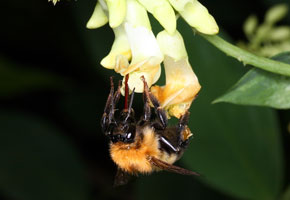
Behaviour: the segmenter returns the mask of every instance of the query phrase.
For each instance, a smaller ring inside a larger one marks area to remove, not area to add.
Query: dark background
[[[127,185],[119,188],[112,188],[116,167],[110,159],[107,138],[101,133],[99,122],[109,90],[109,76],[115,76],[115,84],[120,77],[112,71],[105,69],[98,64],[109,51],[114,38],[112,31],[107,25],[95,30],[88,30],[85,26],[95,6],[95,1],[84,0],[72,1],[63,0],[54,6],[51,2],[37,0],[23,1],[10,0],[1,2],[0,11],[1,26],[0,31],[0,199],[9,200],[36,200],[56,199],[67,200],[104,199],[261,199],[280,199],[289,185],[289,133],[290,113],[286,110],[275,110],[267,108],[239,106],[228,104],[210,104],[213,100],[231,87],[250,67],[245,67],[232,58],[227,57],[198,36],[193,34],[190,28],[180,18],[178,28],[184,37],[190,61],[203,87],[198,99],[192,104],[190,126],[195,136],[187,152],[177,164],[205,175],[200,178],[183,176],[162,172],[147,176],[141,176]],[[267,9],[280,2],[289,3],[281,0],[256,0],[252,1],[238,0],[222,0],[216,1],[202,0],[219,25],[224,36],[230,41],[245,40],[242,30],[242,25],[248,15],[256,13],[261,21]],[[141,96],[137,96],[134,106],[136,111],[140,114],[142,106]],[[153,27],[156,33],[161,29],[157,22],[152,21]],[[290,13],[281,24],[290,25]],[[164,76],[159,83],[163,84]]]

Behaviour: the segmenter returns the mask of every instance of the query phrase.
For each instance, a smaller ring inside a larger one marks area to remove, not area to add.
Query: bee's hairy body
[[[161,107],[158,101],[149,91],[146,81],[143,78],[144,86],[144,91],[143,95],[144,101],[144,113],[138,121],[135,120],[134,111],[132,108],[132,104],[134,95],[134,89],[131,96],[129,106],[128,105],[128,100],[129,94],[128,89],[125,95],[125,109],[119,112],[119,117],[115,120],[115,107],[120,97],[120,90],[121,84],[120,81],[118,89],[115,93],[112,79],[111,78],[111,89],[105,108],[101,123],[103,132],[110,138],[110,154],[112,159],[118,167],[119,171],[125,172],[129,174],[137,175],[139,173],[147,174],[157,170],[164,170],[187,175],[198,175],[197,173],[172,165],[176,161],[181,157],[188,144],[189,139],[192,135],[190,130],[187,125],[189,116],[189,112],[187,112],[181,116],[177,125],[172,127],[167,127],[167,117],[165,112]],[[150,103],[154,106],[155,116],[152,116]],[[123,174],[119,175],[123,177]]]
[[[153,167],[149,161],[150,156],[160,157],[161,152],[159,148],[158,136],[155,134],[153,129],[148,126],[143,129],[144,130],[139,130],[139,136],[134,143],[128,144],[122,142],[112,143],[110,145],[110,153],[113,161],[123,170],[130,173],[135,173],[139,172],[144,173],[149,173],[153,171]]]
[[[110,152],[112,160],[123,170],[129,173],[135,174],[139,172],[140,173],[150,173],[155,170],[159,169],[151,163],[150,160],[153,156],[154,157],[170,164],[172,164],[181,157],[183,153],[183,149],[177,152],[173,152],[163,149],[160,141],[160,137],[154,129],[155,128],[148,126],[143,127],[138,127],[137,129],[135,141],[134,143],[127,144],[122,142],[112,143],[110,145]]]

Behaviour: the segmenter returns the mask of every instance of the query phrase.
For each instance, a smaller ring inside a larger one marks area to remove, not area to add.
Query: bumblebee
[[[115,180],[115,185],[122,185],[127,183],[128,175],[148,174],[154,171],[164,170],[185,175],[199,175],[198,173],[173,165],[171,165],[183,155],[184,151],[188,145],[189,140],[192,135],[190,130],[187,125],[189,118],[189,114],[188,110],[183,116],[181,116],[177,125],[172,127],[168,127],[168,121],[166,113],[155,96],[150,92],[144,77],[142,77],[144,85],[143,99],[144,103],[144,112],[140,119],[136,121],[134,111],[132,107],[134,96],[134,89],[129,96],[128,81],[128,74],[125,79],[125,104],[124,109],[115,116],[116,109],[115,107],[119,100],[121,95],[121,81],[119,81],[118,89],[114,91],[113,77],[110,78],[111,88],[105,107],[101,122],[102,131],[110,138],[110,154],[112,159],[118,167],[117,174]]]

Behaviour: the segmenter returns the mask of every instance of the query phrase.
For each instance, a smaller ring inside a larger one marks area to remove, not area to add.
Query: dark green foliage
[[[285,76],[275,74],[262,70],[254,68],[248,72],[225,94],[220,97],[214,101],[214,103],[223,102],[246,105],[251,105],[264,106],[276,108],[281,109],[290,109],[290,78]],[[273,57],[273,59],[290,64],[290,52],[286,52]]]
[[[21,114],[17,112],[1,112],[0,117],[1,124],[0,129],[0,156],[1,160],[0,171],[0,187],[4,194],[16,199],[29,200],[40,200],[38,199],[49,200],[54,199],[58,200],[69,199],[73,200],[88,199],[88,185],[85,176],[84,167],[80,162],[80,158],[74,147],[68,139],[62,136],[60,131],[49,123],[26,114]]]

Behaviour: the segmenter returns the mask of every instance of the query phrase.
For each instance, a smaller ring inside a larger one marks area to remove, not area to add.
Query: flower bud
[[[169,0],[172,5],[180,14],[183,17],[187,23],[198,31],[205,34],[213,35],[218,33],[219,29],[214,18],[208,13],[208,11],[201,3],[196,0]]]
[[[284,18],[287,14],[288,10],[288,6],[285,4],[279,4],[275,6],[268,10],[265,17],[265,22],[272,24],[273,24],[279,21]]]

